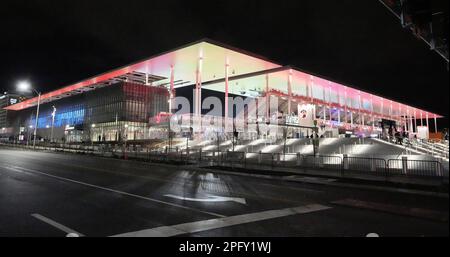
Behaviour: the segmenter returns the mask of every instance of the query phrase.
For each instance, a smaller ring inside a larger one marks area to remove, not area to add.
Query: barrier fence
[[[50,145],[36,145],[35,150],[58,151],[76,153],[89,154],[97,156],[140,160],[154,162],[164,162],[197,165],[205,167],[213,167],[217,166],[222,167],[275,170],[283,168],[290,169],[303,169],[331,171],[337,172],[342,176],[354,174],[360,174],[389,177],[394,176],[399,176],[423,178],[441,178],[448,177],[448,170],[444,171],[442,163],[438,161],[399,159],[386,159],[357,157],[342,155],[332,155],[328,156],[322,155],[304,155],[298,154],[234,152],[230,151],[203,151],[200,149],[187,149],[182,150],[174,149],[157,150],[139,147],[131,149],[120,146],[112,147],[105,145],[74,145],[52,144]],[[0,143],[2,145],[22,148],[27,149],[33,149],[33,146]]]

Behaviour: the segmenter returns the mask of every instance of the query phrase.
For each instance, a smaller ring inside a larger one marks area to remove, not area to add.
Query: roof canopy
[[[313,84],[316,92],[311,92],[314,98],[326,99],[339,104],[346,104],[338,97],[346,93],[348,98],[359,98],[368,99],[374,103],[388,108],[392,105],[395,110],[408,110],[412,116],[413,113],[439,117],[441,116],[368,93],[292,68],[282,66],[264,58],[208,39],[204,39],[171,51],[166,52],[121,68],[116,69],[82,81],[41,95],[41,103],[46,103],[99,88],[108,86],[119,81],[134,81],[156,86],[169,85],[172,71],[175,83],[175,88],[195,84],[197,71],[201,70],[201,80],[205,84],[203,88],[218,91],[224,91],[225,64],[229,63],[230,89],[230,93],[252,96],[250,92],[264,91],[265,79],[265,72],[270,75],[270,88],[282,92],[287,91],[287,82],[290,75],[292,80],[292,94],[297,95],[307,95],[307,83]],[[38,99],[36,97],[4,108],[10,110],[20,110],[32,107],[37,104]]]

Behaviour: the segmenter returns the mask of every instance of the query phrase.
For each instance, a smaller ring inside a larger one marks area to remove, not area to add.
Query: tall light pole
[[[50,142],[53,143],[53,137],[54,123],[56,112],[56,107],[54,106],[52,106],[53,109],[52,114],[52,118],[51,133]]]
[[[124,130],[125,137],[124,144],[124,159],[127,159],[127,148],[128,132],[128,128],[129,126],[130,125],[126,124],[124,126],[125,129]]]
[[[40,104],[41,96],[41,92],[39,92],[34,88],[32,88],[30,83],[26,81],[20,81],[17,86],[19,91],[28,91],[32,90],[33,91],[37,94],[38,98],[37,106],[36,117],[35,123],[33,137],[34,135],[33,142],[33,148],[35,149],[36,140],[38,123],[39,113]]]

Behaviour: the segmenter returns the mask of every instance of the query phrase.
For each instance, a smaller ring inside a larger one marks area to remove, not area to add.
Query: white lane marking
[[[179,196],[168,194],[164,195],[164,196],[176,199],[189,201],[202,202],[235,202],[240,203],[245,205],[246,204],[246,200],[245,198],[229,197],[216,196],[212,195],[208,195],[207,198],[194,198]]]
[[[55,221],[43,216],[39,214],[35,213],[30,215],[37,219],[38,219],[68,234],[75,234],[79,236],[84,236],[84,235],[76,231],[61,224]]]
[[[115,235],[112,237],[167,237],[199,232],[232,226],[282,217],[300,214],[304,214],[333,208],[318,204],[311,204],[309,205],[277,210],[273,210],[254,213],[240,215],[208,220],[200,221],[169,226],[165,226],[149,229]]]
[[[201,213],[211,215],[217,217],[227,217],[220,214],[200,210],[186,206],[181,205],[168,202],[138,195],[117,190],[105,187],[100,186],[79,181],[58,176],[49,174],[42,172],[25,168],[14,166],[16,167],[4,167],[6,168],[17,172],[17,171],[21,172],[25,171],[38,174],[57,179],[82,185],[111,192],[128,196],[149,201],[167,205],[184,209]]]

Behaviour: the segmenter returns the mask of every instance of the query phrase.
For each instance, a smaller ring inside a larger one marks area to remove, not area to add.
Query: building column
[[[329,94],[328,98],[329,112],[330,117],[329,118],[331,128],[333,124],[332,123],[333,119],[332,121],[332,112],[333,110],[331,98],[331,86],[329,86]]]
[[[292,114],[291,113],[291,109],[292,93],[292,71],[290,68],[288,76],[288,115]]]
[[[420,111],[420,125],[423,126],[423,113],[424,112]]]
[[[406,108],[405,122],[406,132],[408,133],[410,132],[410,128],[409,119],[410,119],[409,114],[409,110],[410,109]]]
[[[345,100],[344,104],[345,118],[345,123],[348,123],[348,106],[347,91],[347,87],[344,87],[344,102]]]
[[[326,100],[326,95],[325,88],[326,87],[322,86],[323,96],[322,100],[323,102],[322,113],[323,111],[323,123],[325,124],[327,119],[326,110],[326,105],[327,101]]]
[[[427,129],[429,134],[430,133],[429,120],[429,115],[430,114],[426,113],[426,123]]]
[[[354,123],[353,120],[353,111],[350,111],[350,123],[353,128]]]
[[[374,111],[373,100],[373,96],[371,96],[371,112],[372,126],[372,130],[374,130],[375,126],[375,122]]]
[[[201,92],[202,84],[202,75],[203,55],[200,51],[199,56],[199,57],[197,61],[196,78],[195,99],[195,107],[193,123],[192,122],[193,128],[193,132],[196,134],[202,131],[202,121],[201,117],[202,103],[202,90]]]
[[[358,109],[360,122],[359,122],[361,126],[365,125],[363,123],[363,116],[361,110],[361,94],[359,90],[358,93]]]
[[[201,114],[201,103],[202,95],[201,97],[202,81],[202,71],[203,59],[202,54],[200,54],[197,65],[196,78],[196,113],[195,111],[196,116],[200,116]]]
[[[413,118],[414,120],[413,116],[413,112],[411,110],[410,115],[409,121],[410,125],[410,133],[414,133],[414,123]]]
[[[173,103],[174,96],[175,92],[174,85],[174,67],[175,66],[171,65],[170,70],[170,84],[169,101],[169,111],[170,115],[172,113]]]
[[[145,73],[145,85],[147,85],[148,87],[149,83],[149,77],[148,73],[149,72]]]
[[[225,65],[225,106],[224,104],[225,112],[225,120],[224,124],[225,128],[225,131],[228,131],[228,127],[229,111],[229,103],[228,99],[229,95],[229,72],[230,64],[229,66],[229,61],[227,58]]]
[[[394,120],[393,117],[393,103],[394,102],[390,101],[389,114],[390,119],[393,120]]]
[[[437,116],[435,113],[434,117],[435,129],[435,133],[438,133]]]
[[[270,117],[270,102],[269,85],[269,74],[266,74],[265,78],[266,88],[266,122],[269,121]]]
[[[417,125],[418,125],[417,122],[417,118],[416,114],[417,116],[417,112],[418,111],[414,110],[414,123],[415,131],[413,132],[417,133],[418,132]]]

